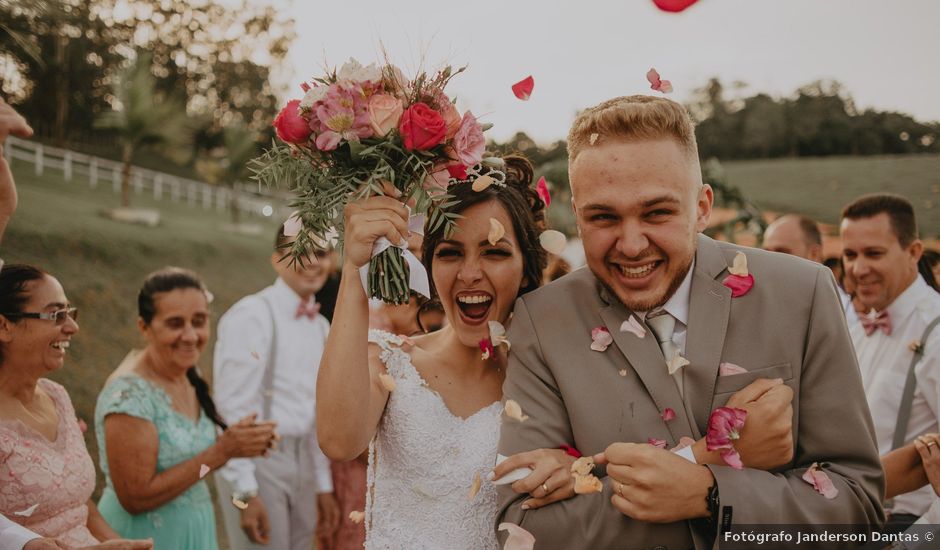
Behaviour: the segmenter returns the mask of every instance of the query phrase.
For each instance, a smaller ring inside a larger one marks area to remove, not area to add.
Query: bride
[[[369,482],[366,512],[367,548],[449,548],[482,549],[499,548],[493,527],[498,504],[492,482],[488,479],[496,457],[506,359],[503,345],[488,359],[483,359],[479,342],[490,337],[488,321],[507,323],[516,297],[539,286],[547,257],[538,242],[539,227],[543,224],[543,204],[532,187],[532,165],[520,156],[508,156],[503,159],[488,159],[461,182],[452,180],[448,190],[458,202],[451,211],[462,215],[453,234],[445,236],[442,229],[425,235],[423,257],[436,296],[441,300],[448,322],[442,330],[410,339],[378,331],[368,331],[368,301],[357,270],[369,261],[373,244],[381,236],[398,243],[408,236],[406,207],[398,200],[377,196],[349,206],[346,211],[345,256],[337,306],[318,377],[317,398],[318,438],[323,451],[333,460],[350,460],[369,448]],[[562,450],[533,451],[515,459],[529,465],[534,471],[513,487],[517,489],[532,487],[535,498],[558,500],[574,494],[568,471],[573,460]],[[474,179],[482,174],[495,178],[498,182],[481,191],[471,190]],[[493,219],[505,230],[501,238],[491,234]],[[471,487],[479,482],[479,492],[471,496]]]

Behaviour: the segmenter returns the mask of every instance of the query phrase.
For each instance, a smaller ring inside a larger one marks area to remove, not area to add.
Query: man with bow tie
[[[263,547],[281,550],[308,550],[312,547],[315,531],[332,531],[339,523],[339,511],[334,497],[329,461],[322,453],[316,440],[315,415],[316,381],[319,364],[329,330],[329,322],[319,313],[320,307],[313,297],[324,285],[333,266],[328,245],[311,249],[302,262],[293,262],[286,255],[293,239],[285,235],[283,224],[278,230],[271,264],[278,276],[274,284],[237,302],[219,321],[214,360],[214,391],[219,413],[230,421],[255,413],[258,420],[275,420],[282,438],[276,448],[264,458],[231,460],[219,473],[217,480],[228,537],[233,549]]]
[[[923,251],[923,244],[919,239],[914,211],[910,202],[898,195],[876,194],[861,197],[843,209],[841,225],[845,275],[855,287],[857,299],[869,313],[860,315],[857,321],[850,323],[850,332],[855,348],[866,394],[873,417],[879,450],[882,455],[908,444],[920,434],[940,431],[940,329],[934,330],[925,338],[926,329],[940,316],[940,295],[927,285],[918,272],[918,263]],[[894,498],[889,504],[889,528],[898,528],[911,523],[924,514],[935,498],[930,485]],[[894,471],[885,461],[889,493],[902,482],[891,477]]]

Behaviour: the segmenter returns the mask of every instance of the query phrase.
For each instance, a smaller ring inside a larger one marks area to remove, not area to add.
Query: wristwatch
[[[250,491],[233,491],[231,500],[233,505],[240,510],[245,510],[248,506],[248,502],[259,494],[257,490],[252,490]]]

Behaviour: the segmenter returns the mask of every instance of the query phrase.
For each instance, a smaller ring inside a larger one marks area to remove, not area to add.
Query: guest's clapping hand
[[[926,434],[920,436],[914,441],[914,445],[920,456],[923,468],[930,483],[935,493],[940,497],[940,434]]]
[[[516,454],[499,463],[493,470],[493,479],[497,480],[515,469],[528,467],[534,470],[528,476],[513,483],[511,487],[517,493],[527,493],[532,497],[523,503],[524,509],[534,509],[575,496],[574,482],[570,469],[575,459],[563,450],[555,449],[538,449]]]
[[[217,443],[221,448],[223,453],[228,459],[235,458],[249,458],[264,455],[269,449],[273,447],[278,437],[275,431],[276,423],[271,421],[256,422],[256,415],[252,414],[229,426],[218,438]]]
[[[394,244],[400,243],[409,236],[407,207],[393,196],[401,195],[391,185],[385,185],[385,191],[388,196],[374,196],[364,200],[348,203],[345,209],[345,224],[344,255],[346,262],[357,268],[367,264],[371,258],[373,245],[379,238],[384,237]]]
[[[607,465],[608,482],[612,484],[613,494],[610,502],[618,511],[636,520],[653,523],[667,523],[708,516],[706,497],[714,478],[706,466],[694,464],[677,454],[648,444],[614,443],[603,452],[592,457],[597,465]]]

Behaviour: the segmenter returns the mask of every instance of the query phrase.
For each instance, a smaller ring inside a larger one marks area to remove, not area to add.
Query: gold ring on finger
[[[624,486],[622,482],[618,482],[617,493],[623,498],[625,498],[623,492],[623,486]]]
[[[549,490],[545,482],[541,486],[541,487],[546,494],[550,493],[549,492]]]
[[[927,443],[926,446],[926,447],[930,448],[929,447],[938,445],[936,441],[931,441]]]

